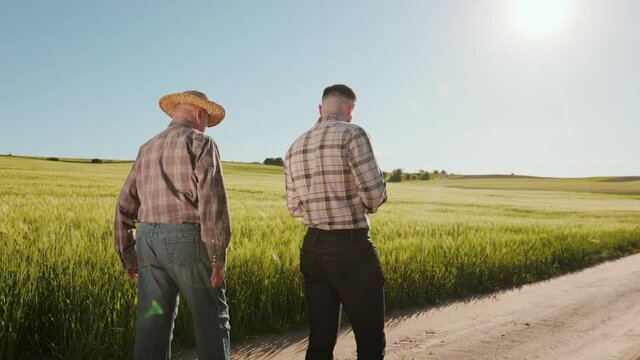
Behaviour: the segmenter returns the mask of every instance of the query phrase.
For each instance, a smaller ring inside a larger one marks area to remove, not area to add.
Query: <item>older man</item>
[[[215,142],[204,133],[205,128],[219,124],[225,116],[224,109],[197,90],[163,96],[159,103],[162,110],[173,119],[167,128],[151,139],[140,148],[135,162],[120,194],[115,215],[115,245],[126,273],[131,278],[138,278],[138,302],[134,359],[170,359],[170,348],[174,323],[178,309],[178,292],[182,293],[192,313],[197,350],[199,359],[229,359],[229,318],[225,295],[225,273],[226,251],[231,235],[229,214],[219,154]],[[137,236],[132,235],[138,220]]]
[[[320,111],[320,118],[314,126],[295,140],[285,156],[285,168],[288,208],[291,216],[302,217],[307,228],[300,255],[300,268],[305,281],[305,294],[310,325],[310,333],[306,359],[331,359],[339,324],[339,308],[341,303],[351,323],[356,338],[358,359],[383,359],[385,346],[384,323],[384,279],[378,256],[369,234],[369,220],[366,213],[374,213],[387,199],[384,178],[376,162],[369,137],[362,128],[351,123],[356,97],[355,93],[345,85],[334,85],[324,89]]]

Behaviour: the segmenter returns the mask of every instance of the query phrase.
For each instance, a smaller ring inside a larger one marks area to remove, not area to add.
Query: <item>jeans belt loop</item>
[[[309,236],[309,241],[307,245],[308,246],[312,249],[314,249],[315,251],[316,246],[317,228],[313,227],[308,227],[307,235]]]
[[[314,249],[317,249],[318,237],[319,239],[320,231],[322,231],[318,228],[314,228],[314,233],[312,239],[313,237],[313,241],[312,245]]]

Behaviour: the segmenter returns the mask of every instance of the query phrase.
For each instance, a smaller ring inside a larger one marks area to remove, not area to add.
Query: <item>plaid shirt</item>
[[[218,150],[213,140],[203,133],[193,129],[188,121],[173,120],[167,128],[142,146],[120,194],[115,215],[115,247],[126,269],[134,268],[137,264],[133,231],[135,227],[134,221],[169,224],[190,223],[199,223],[201,228],[201,237],[206,246],[212,263],[218,266],[224,266],[226,259],[226,250],[231,236],[229,212]]]
[[[285,158],[285,170],[288,210],[292,216],[304,218],[305,225],[326,230],[361,228],[370,228],[367,213],[373,213],[387,200],[386,187],[383,175],[376,162],[368,134],[359,126],[346,122],[334,115],[320,118],[314,127],[300,136],[287,151]]]

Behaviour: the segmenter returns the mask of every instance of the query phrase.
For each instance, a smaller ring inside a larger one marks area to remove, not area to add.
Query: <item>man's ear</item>
[[[322,116],[322,105],[320,104],[318,105],[319,115]]]
[[[196,120],[197,120],[199,124],[203,124],[205,128],[207,127],[208,123],[208,116],[205,117],[203,114],[204,111],[206,114],[206,110],[200,109],[196,112]],[[205,121],[206,118],[206,123]]]
[[[348,108],[348,114],[351,115],[354,110],[355,106],[355,103],[351,103]]]

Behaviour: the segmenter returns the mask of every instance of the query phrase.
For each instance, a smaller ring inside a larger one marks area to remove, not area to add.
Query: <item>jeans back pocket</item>
[[[163,240],[167,262],[176,268],[180,269],[191,266],[199,262],[200,255],[201,241],[199,237],[191,232],[188,233],[167,235]]]

